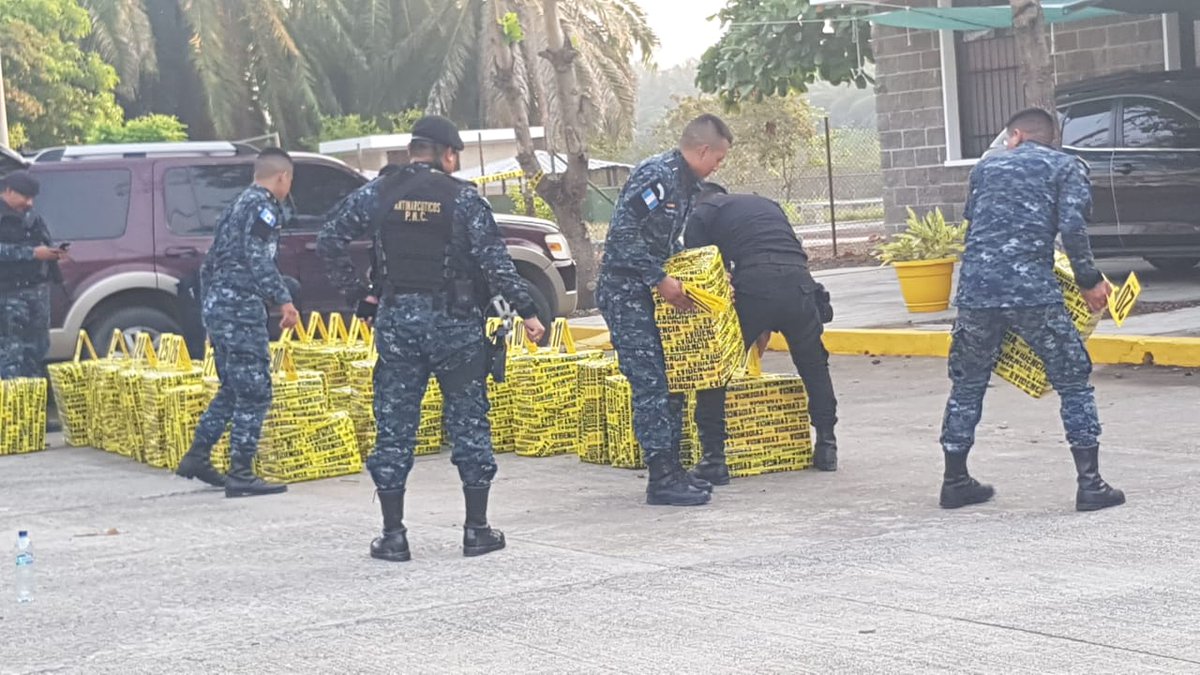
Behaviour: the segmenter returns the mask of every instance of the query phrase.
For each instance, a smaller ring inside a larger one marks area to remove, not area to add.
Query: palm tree
[[[259,135],[271,127],[290,140],[313,131],[318,112],[316,95],[308,63],[289,29],[289,3],[274,0],[82,0],[94,19],[95,48],[116,66],[122,79],[122,97],[128,108],[141,108],[142,85],[158,66],[171,69],[153,80],[152,109],[178,114],[196,132],[224,137]],[[334,16],[341,7],[340,1],[329,0],[328,13]],[[199,86],[199,97],[189,89]]]

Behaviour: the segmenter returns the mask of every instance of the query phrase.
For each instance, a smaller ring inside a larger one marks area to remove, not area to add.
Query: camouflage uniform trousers
[[[489,353],[484,334],[482,316],[477,313],[465,318],[454,318],[434,307],[431,298],[417,295],[400,295],[383,300],[375,323],[375,341],[378,358],[374,373],[374,409],[377,426],[376,446],[366,464],[378,489],[386,490],[404,487],[412,467],[421,415],[421,404],[431,374],[437,378],[443,397],[443,424],[452,445],[452,460],[465,486],[488,486],[497,471],[492,444],[486,381]]]
[[[982,415],[982,403],[992,371],[997,361],[1004,335],[1011,329],[1027,342],[1044,363],[1048,379],[1061,398],[1060,415],[1071,447],[1096,447],[1101,430],[1093,390],[1089,382],[1092,364],[1081,337],[1061,304],[1034,307],[1002,309],[980,309],[960,308],[954,329],[948,365],[952,391],[946,407],[940,443],[947,453],[967,453],[974,444],[976,427]]]
[[[618,355],[620,370],[631,384],[634,434],[643,450],[645,462],[649,462],[681,445],[685,396],[681,393],[673,394],[669,392],[661,338],[654,314],[655,303],[652,292],[638,280],[602,278],[596,293],[597,305],[609,328],[611,341]]]
[[[0,380],[21,377],[44,377],[43,362],[49,346],[49,285],[42,284],[29,288],[0,292]]]
[[[215,363],[220,383],[218,392],[201,418],[196,431],[192,450],[208,454],[229,427],[231,458],[253,459],[257,452],[263,425],[272,401],[272,385],[270,368],[269,335],[266,326],[266,311],[260,300],[251,300],[236,308],[227,302],[214,301],[212,294],[204,302],[204,323],[213,346]]]

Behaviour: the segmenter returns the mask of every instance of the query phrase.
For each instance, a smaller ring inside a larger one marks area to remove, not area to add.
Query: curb
[[[871,329],[829,329],[824,334],[823,339],[828,352],[836,355],[881,356],[947,357],[951,341],[949,332],[938,331]],[[1108,335],[1096,334],[1086,342],[1093,363],[1109,365],[1151,365],[1173,367],[1200,367],[1200,338]],[[572,334],[577,344],[591,348],[611,350],[608,331],[598,327],[571,327]],[[773,334],[768,348],[773,351],[787,351],[786,343],[781,334]]]

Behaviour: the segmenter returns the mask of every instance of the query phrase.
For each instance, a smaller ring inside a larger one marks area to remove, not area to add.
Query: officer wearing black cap
[[[403,518],[406,483],[413,461],[421,403],[430,374],[437,378],[444,398],[443,420],[453,446],[452,462],[457,466],[463,486],[466,508],[463,555],[477,556],[504,548],[504,535],[487,524],[487,507],[491,481],[496,472],[489,422],[486,379],[491,355],[485,334],[483,308],[494,295],[502,295],[524,317],[527,336],[537,341],[545,330],[536,317],[536,308],[504,245],[489,205],[472,184],[452,178],[464,145],[454,124],[442,117],[427,116],[416,122],[408,150],[411,163],[361,188],[324,226],[318,238],[318,253],[325,259],[332,282],[343,289],[359,317],[375,317],[377,361],[374,377],[374,411],[378,429],[376,446],[367,463],[377,489],[383,516],[383,535],[371,542],[372,557],[397,562],[411,559]],[[353,265],[349,253],[350,242],[369,233],[376,257],[370,285]]]
[[[829,370],[828,353],[822,344],[823,321],[833,318],[826,291],[811,276],[806,252],[782,208],[775,201],[753,194],[729,194],[717,183],[704,183],[684,233],[686,247],[717,246],[727,264],[732,265],[735,301],[746,349],[765,332],[781,332],[787,341],[794,365],[808,392],[810,413],[816,434],[813,466],[822,471],[837,470],[837,444],[835,433],[837,403]],[[698,394],[696,419],[704,456],[693,472],[698,477],[718,485],[729,482],[724,453],[724,390],[714,390]]]
[[[49,345],[49,282],[60,280],[58,262],[67,259],[65,247],[53,246],[45,221],[31,211],[40,188],[37,180],[25,170],[9,173],[3,180],[3,190],[0,194],[0,379],[23,377],[43,377],[42,363]]]

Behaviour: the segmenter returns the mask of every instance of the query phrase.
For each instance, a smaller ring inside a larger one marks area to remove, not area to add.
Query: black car
[[[1186,270],[1200,263],[1200,72],[1173,71],[1156,73],[1131,73],[1084,81],[1058,88],[1057,100],[1058,112],[1063,128],[1063,149],[1086,160],[1091,168],[1093,211],[1089,232],[1096,257],[1140,256],[1161,270]],[[1002,151],[1003,133],[987,152]]]

